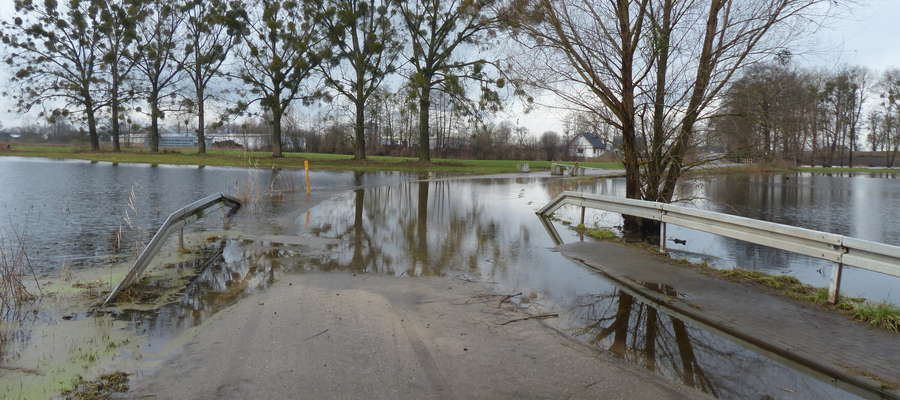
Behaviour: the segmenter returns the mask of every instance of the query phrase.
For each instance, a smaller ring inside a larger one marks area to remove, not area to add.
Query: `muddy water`
[[[577,265],[552,250],[554,245],[534,211],[564,189],[619,195],[625,187],[615,178],[591,182],[552,181],[528,178],[436,181],[411,181],[411,175],[392,174],[313,173],[314,197],[326,200],[308,211],[297,211],[308,198],[294,189],[304,181],[298,172],[251,171],[221,168],[153,167],[11,159],[0,159],[0,186],[15,190],[0,192],[0,211],[12,216],[6,226],[27,226],[43,268],[51,272],[63,262],[92,267],[100,257],[129,253],[109,243],[111,233],[120,228],[133,186],[138,209],[152,213],[134,213],[144,227],[156,225],[167,213],[196,198],[217,191],[243,191],[256,202],[241,212],[233,228],[249,234],[297,235],[330,241],[319,254],[282,246],[261,245],[258,241],[224,240],[222,258],[204,271],[177,300],[153,311],[130,311],[115,316],[142,340],[138,357],[154,360],[186,329],[197,325],[222,308],[255,291],[263,290],[282,274],[318,270],[388,274],[406,279],[426,275],[446,276],[449,284],[472,279],[486,281],[504,293],[523,293],[514,300],[521,305],[541,304],[562,314],[554,324],[574,336],[671,379],[723,398],[850,398],[850,394],[730,341],[641,303],[596,272]],[[693,203],[697,206],[830,231],[890,242],[898,234],[892,224],[849,224],[872,207],[897,208],[900,190],[892,181],[871,177],[860,178],[768,175],[713,177],[688,182],[680,189],[683,196],[704,198]],[[791,273],[812,284],[821,278],[813,261],[782,255],[736,242],[672,228],[672,236],[688,240],[680,254],[688,258],[703,258],[723,267],[737,266]],[[890,299],[892,283],[879,284],[850,270],[845,291],[864,292],[871,298]],[[615,225],[621,221],[614,215],[589,213],[589,224]],[[556,226],[567,242],[578,238],[561,225]],[[880,204],[869,204],[871,192],[881,193]],[[208,230],[221,229],[220,221],[206,221]],[[563,209],[561,215],[575,221],[575,211]],[[825,208],[833,212],[830,218],[814,215]]]

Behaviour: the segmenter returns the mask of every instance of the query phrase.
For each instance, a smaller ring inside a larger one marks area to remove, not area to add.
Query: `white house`
[[[584,158],[592,158],[600,156],[607,151],[608,145],[605,141],[595,134],[589,133],[580,133],[572,141],[570,147],[573,156]]]

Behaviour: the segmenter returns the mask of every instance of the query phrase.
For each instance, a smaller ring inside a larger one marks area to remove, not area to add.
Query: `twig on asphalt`
[[[329,329],[326,329],[316,334],[305,339],[303,340],[306,341],[307,341],[315,338],[327,332],[328,332]]]
[[[555,318],[559,316],[558,314],[554,313],[552,314],[547,314],[535,315],[522,318],[514,319],[501,323],[496,324],[498,325],[505,325],[516,322],[535,319],[544,319]]]
[[[470,278],[464,275],[457,275],[453,278],[466,282],[471,283],[497,284],[497,282],[491,281],[484,281]]]
[[[498,304],[498,308],[502,306],[505,302],[510,301],[512,298],[523,295],[523,292],[517,292],[519,293],[504,296],[500,301]]]
[[[491,302],[495,300],[493,299],[507,297],[511,298],[522,293],[517,294],[481,294],[470,296],[462,303],[450,303],[456,305],[481,304]]]

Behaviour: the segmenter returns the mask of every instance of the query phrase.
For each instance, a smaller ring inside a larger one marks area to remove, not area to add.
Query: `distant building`
[[[598,157],[606,152],[609,146],[606,142],[598,136],[592,133],[580,133],[571,142],[570,147],[571,155],[575,157],[586,158],[593,158]]]
[[[211,148],[214,144],[224,142],[235,143],[248,150],[267,150],[271,144],[271,133],[206,133],[206,144],[207,148]],[[193,132],[165,132],[160,134],[160,140],[159,145],[163,148],[192,148],[197,146],[198,139]],[[137,146],[146,147],[149,143],[149,136],[145,133],[135,133],[121,135],[121,141],[126,147],[133,146]],[[297,138],[300,142],[300,148],[304,145],[302,138]],[[283,142],[287,142],[288,138],[283,137]]]

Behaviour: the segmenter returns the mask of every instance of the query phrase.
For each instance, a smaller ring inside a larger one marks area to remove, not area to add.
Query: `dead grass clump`
[[[115,300],[116,304],[154,304],[165,294],[171,289],[160,281],[151,282],[150,278],[144,277],[137,282],[133,283],[119,293]]]
[[[0,319],[7,320],[14,317],[25,303],[34,300],[37,296],[30,291],[25,282],[33,280],[35,288],[40,292],[40,285],[27,252],[27,237],[13,229],[7,234],[0,233]]]
[[[62,396],[67,400],[105,400],[112,399],[113,393],[123,393],[129,391],[128,374],[121,372],[116,372],[103,375],[92,381],[88,381],[79,376],[72,383],[73,387],[62,392]]]

